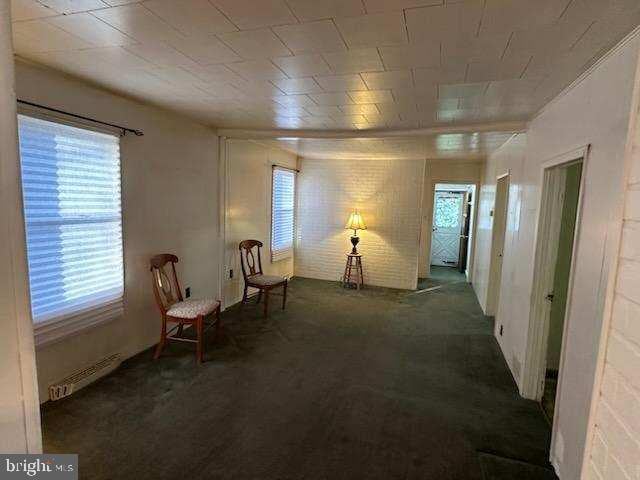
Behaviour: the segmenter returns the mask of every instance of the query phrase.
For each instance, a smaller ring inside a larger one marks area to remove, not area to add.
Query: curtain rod
[[[101,121],[93,118],[80,115],[49,107],[39,104],[19,99],[17,99],[17,102],[26,105],[46,110],[53,112],[88,121],[112,127],[121,130],[125,135],[127,131],[137,136],[142,136],[145,134],[140,130],[133,129],[125,127],[119,125]]]
[[[300,173],[300,170],[294,168],[288,167],[283,166],[275,164],[272,164],[272,168],[279,168],[281,169],[293,171],[297,173]]]

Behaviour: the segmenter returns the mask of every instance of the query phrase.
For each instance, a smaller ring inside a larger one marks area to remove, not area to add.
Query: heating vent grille
[[[98,379],[116,369],[122,361],[120,354],[115,354],[101,360],[90,366],[76,372],[63,379],[55,384],[49,386],[49,399],[55,401],[70,395],[74,392]]]

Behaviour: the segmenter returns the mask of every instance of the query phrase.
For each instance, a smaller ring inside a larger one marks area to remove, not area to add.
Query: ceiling
[[[14,41],[16,54],[121,93],[186,114],[216,127],[264,129],[275,128],[338,130],[407,129],[528,119],[576,77],[601,54],[640,23],[639,0],[146,0],[12,0]]]
[[[423,136],[388,138],[286,138],[253,140],[263,145],[280,148],[302,157],[316,159],[385,160],[438,158],[445,159],[457,159],[469,161],[480,161],[486,158],[487,154],[496,149],[511,137],[512,133],[496,132],[487,133],[454,133]]]

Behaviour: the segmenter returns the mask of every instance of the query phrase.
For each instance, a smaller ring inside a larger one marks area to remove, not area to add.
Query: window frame
[[[271,186],[270,190],[271,206],[270,233],[270,241],[269,246],[271,263],[274,263],[293,258],[294,254],[295,242],[296,214],[297,182],[297,170],[293,168],[276,165],[272,165]],[[282,250],[276,250],[274,255],[274,241],[275,193],[275,180],[277,171],[280,171],[292,174],[293,182],[292,222],[291,229],[291,245],[290,249]],[[280,254],[281,251],[285,252],[284,254]]]
[[[20,116],[36,119],[97,133],[110,135],[118,139],[118,150],[120,197],[120,225],[122,237],[121,249],[122,253],[122,292],[118,297],[93,306],[79,308],[62,314],[56,317],[39,322],[34,322],[31,304],[31,278],[27,267],[27,278],[29,293],[30,314],[34,333],[34,341],[36,349],[65,339],[97,326],[102,325],[123,317],[126,288],[125,282],[126,276],[125,249],[125,217],[123,205],[123,171],[121,131],[114,128],[99,126],[89,122],[80,121],[42,111],[35,107],[27,107],[19,105],[17,111],[17,124],[20,129]],[[21,205],[21,214],[25,235],[25,251],[28,255],[26,243],[27,239],[27,232],[24,197],[23,198],[22,157],[19,148]]]

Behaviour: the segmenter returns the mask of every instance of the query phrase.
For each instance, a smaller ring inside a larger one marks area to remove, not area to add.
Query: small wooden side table
[[[343,287],[353,287],[359,290],[359,289],[364,287],[363,271],[362,266],[362,255],[360,254],[346,253],[346,264],[342,283]]]

